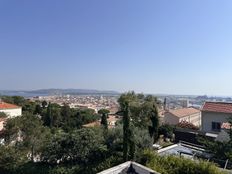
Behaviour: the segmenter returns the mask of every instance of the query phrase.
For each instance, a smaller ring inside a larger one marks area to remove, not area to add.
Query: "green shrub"
[[[165,138],[172,138],[173,134],[173,128],[174,130],[173,126],[166,124],[162,125],[161,125],[158,130],[158,134],[160,135],[164,135]]]
[[[65,167],[61,166],[62,167],[58,166],[54,168],[49,171],[49,174],[74,174],[74,172],[72,168]]]
[[[221,174],[222,172],[212,163],[200,160],[198,161],[194,161],[190,159],[182,158],[175,156],[160,156],[154,152],[150,150],[145,150],[142,157],[141,162],[142,163],[148,167],[162,174],[211,174]]]

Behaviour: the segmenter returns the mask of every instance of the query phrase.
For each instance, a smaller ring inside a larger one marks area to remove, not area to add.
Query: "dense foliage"
[[[190,159],[182,158],[175,156],[160,156],[153,152],[154,151],[146,150],[143,155],[140,162],[152,169],[163,174],[220,174],[224,173],[218,169],[215,165],[209,162],[203,161],[194,161]]]
[[[3,112],[0,112],[0,118],[6,118],[7,116],[7,114]]]
[[[124,161],[130,160],[134,160],[136,148],[135,143],[135,138],[134,131],[133,129],[137,127],[139,128],[146,129],[149,131],[150,136],[153,140],[153,142],[157,140],[158,136],[158,130],[159,122],[157,104],[157,99],[151,95],[145,96],[141,94],[136,94],[132,91],[121,95],[118,101],[120,105],[121,112],[123,116],[123,155]]]
[[[174,127],[170,125],[166,124],[162,125],[158,128],[158,133],[159,135],[163,135],[165,139],[166,138],[172,138],[174,129]]]
[[[1,137],[5,139],[4,145],[0,145],[0,173],[3,174],[67,174],[93,174],[119,164],[126,160],[134,160],[140,162],[146,161],[146,165],[158,171],[169,173],[172,169],[177,172],[182,170],[203,171],[204,167],[181,159],[179,163],[175,157],[163,158],[157,156],[150,158],[148,154],[144,155],[143,153],[145,149],[150,149],[160,133],[162,133],[169,138],[172,131],[169,127],[161,126],[159,129],[158,112],[157,108],[158,106],[157,99],[152,96],[146,96],[130,92],[122,95],[119,99],[119,102],[123,119],[122,123],[118,123],[115,129],[107,129],[107,118],[108,110],[100,110],[97,115],[92,109],[73,109],[65,104],[62,106],[52,103],[36,101],[32,102],[20,97],[3,97],[4,101],[20,105],[23,109],[23,116],[8,119]],[[83,125],[100,119],[103,126],[92,128],[84,128]],[[207,163],[203,163],[206,173],[215,168]],[[173,168],[174,164],[171,160],[176,160],[177,167]],[[170,167],[165,169],[162,163]]]
[[[101,109],[98,111],[98,115],[99,114],[103,115],[101,117],[101,123],[105,129],[108,129],[108,121],[107,123],[108,114],[111,112],[109,110],[105,109]]]

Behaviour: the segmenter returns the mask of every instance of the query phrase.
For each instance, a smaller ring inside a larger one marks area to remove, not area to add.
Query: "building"
[[[200,110],[193,108],[182,108],[180,109],[176,109],[165,112],[164,117],[164,123],[172,125],[176,125],[181,122],[186,122],[191,123],[196,126],[199,127],[200,127],[201,123],[201,114]]]
[[[6,118],[0,118],[0,131],[2,131],[4,127],[4,125],[7,120],[7,119],[8,118],[12,118],[17,116],[21,116],[22,114],[22,108],[19,106],[3,102],[0,101],[0,112],[2,112],[6,114],[7,115],[7,118]]]
[[[3,102],[0,101],[0,112],[4,112],[8,117],[8,118],[12,118],[17,116],[21,116],[22,114],[22,109],[21,107],[16,105]]]
[[[187,99],[181,99],[183,100],[179,100],[177,101],[181,104],[179,105],[182,106],[184,108],[188,108],[189,106],[189,100]]]
[[[5,121],[6,121],[6,118],[0,118],[0,132],[3,130]]]
[[[205,103],[202,108],[201,112],[202,118],[202,128],[201,126],[202,131],[208,132],[211,133],[217,133],[221,132],[222,128],[223,128],[227,125],[229,117],[230,118],[232,118],[232,103],[218,102],[205,102]]]
[[[162,124],[164,123],[164,118],[166,111],[167,110],[160,110],[158,111],[159,117],[159,123]]]
[[[127,161],[129,162],[126,162],[117,166],[111,168],[106,170],[99,173],[97,174],[159,174],[159,173],[148,168],[142,165],[135,162]]]

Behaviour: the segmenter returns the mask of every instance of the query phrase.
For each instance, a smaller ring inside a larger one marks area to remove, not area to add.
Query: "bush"
[[[195,130],[199,130],[199,128],[191,123],[190,123],[186,121],[182,121],[180,122],[175,126],[182,128],[192,129]]]
[[[3,112],[0,112],[0,118],[6,118],[7,116],[7,114]]]
[[[164,135],[165,138],[172,138],[173,134],[173,128],[174,130],[173,126],[166,124],[162,125],[161,125],[158,130],[158,134],[160,135]]]
[[[193,161],[189,159],[177,157],[178,156],[160,156],[154,152],[150,150],[145,150],[143,154],[142,158],[140,162],[150,168],[162,174],[211,174],[220,174],[224,173],[222,172],[212,163],[200,160],[201,161]]]

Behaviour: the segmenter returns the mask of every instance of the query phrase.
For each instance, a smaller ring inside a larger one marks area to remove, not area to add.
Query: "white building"
[[[3,130],[5,121],[6,121],[6,118],[0,118],[0,131]],[[0,141],[1,142],[1,139]],[[2,143],[0,143],[0,144],[1,144]]]
[[[200,127],[201,123],[201,114],[200,110],[193,108],[182,108],[180,109],[170,110],[166,112],[165,111],[164,118],[164,123],[172,125],[176,125],[181,122],[185,121],[186,122],[192,123],[194,125],[198,127]]]
[[[208,132],[211,133],[219,133],[225,124],[226,123],[227,123],[229,118],[232,118],[232,103],[216,102],[205,102],[205,103],[202,108],[202,131]]]
[[[12,118],[17,116],[21,116],[22,114],[22,109],[21,107],[16,105],[3,102],[0,102],[0,112],[4,112],[8,117],[8,118]]]
[[[8,118],[12,118],[17,116],[21,116],[22,114],[22,108],[19,106],[3,102],[0,102],[0,112],[2,112],[6,114],[7,115],[7,118],[6,118],[0,118],[0,131],[3,130],[4,126],[4,123],[8,120],[6,119]]]

